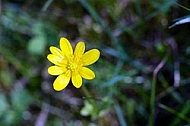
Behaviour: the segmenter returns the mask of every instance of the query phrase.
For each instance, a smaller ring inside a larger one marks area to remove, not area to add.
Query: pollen
[[[77,64],[74,62],[68,62],[67,67],[67,69],[73,71],[77,68]]]

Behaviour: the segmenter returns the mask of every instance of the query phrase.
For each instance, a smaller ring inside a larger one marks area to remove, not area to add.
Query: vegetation
[[[164,0],[158,1],[146,0],[142,1],[138,0],[58,0],[60,1],[46,0],[41,1],[33,0],[5,0],[0,2],[0,69],[0,125],[5,126],[78,126],[161,126],[181,126],[190,124],[190,103],[189,99],[190,85],[190,46],[189,11],[190,5],[188,0],[179,1],[175,0]],[[96,74],[95,80],[83,80],[83,84],[81,88],[77,89],[71,83],[62,91],[55,91],[53,88],[53,82],[56,78],[47,73],[47,68],[52,65],[47,59],[47,55],[50,53],[49,46],[59,46],[59,38],[66,37],[74,47],[78,41],[84,41],[86,45],[86,51],[96,47],[101,53],[100,59],[90,67]]]

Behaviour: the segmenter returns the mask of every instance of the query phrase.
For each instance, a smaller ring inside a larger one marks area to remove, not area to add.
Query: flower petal
[[[67,70],[66,67],[52,66],[51,65],[48,69],[48,73],[51,75],[58,75],[62,74]]]
[[[85,55],[82,56],[83,64],[85,66],[92,64],[98,60],[100,56],[100,51],[97,49],[93,49],[91,50],[90,50],[83,54]]]
[[[60,41],[60,47],[63,53],[67,55],[73,55],[73,49],[69,41],[65,38],[61,38]]]
[[[50,49],[51,53],[61,58],[62,59],[64,59],[64,56],[60,49],[56,48],[58,47],[51,46]]]
[[[72,81],[73,85],[77,88],[80,88],[82,85],[82,77],[81,76],[78,72],[74,71],[76,72],[72,72]]]
[[[53,85],[54,90],[59,91],[63,90],[68,84],[70,80],[71,74],[71,72],[70,71],[66,71],[66,73],[64,74],[59,75],[54,82]]]
[[[74,53],[75,56],[79,56],[83,55],[83,54],[85,50],[85,43],[83,42],[78,42],[75,48]]]
[[[90,69],[86,67],[82,67],[80,71],[80,74],[83,78],[91,80],[91,79],[95,78],[95,76],[94,72]]]
[[[56,55],[52,54],[48,54],[47,57],[47,59],[51,62],[56,65],[60,65],[58,64],[63,60],[61,58]]]

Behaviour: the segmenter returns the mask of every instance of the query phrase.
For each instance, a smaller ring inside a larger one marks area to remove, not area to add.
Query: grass
[[[184,17],[189,14],[189,5],[185,1],[167,0],[163,0],[158,2],[149,0],[145,1],[135,0],[131,1],[119,0],[103,0],[99,1],[87,0],[75,0],[71,1],[67,0],[59,1],[48,0],[44,1],[22,1],[17,2],[9,0],[10,1],[2,1],[1,7],[0,54],[0,125],[25,125],[29,126],[36,125],[58,126],[62,125],[71,126],[76,125],[115,126],[119,125],[124,126],[143,126],[147,125],[152,126],[169,125],[167,126],[184,125],[188,125],[190,121],[189,116],[189,75],[190,64],[189,55],[189,23],[177,25],[169,29],[175,19],[181,20],[180,17]],[[79,41],[84,41],[87,46],[87,50],[94,48],[98,48],[101,52],[101,56],[98,62],[90,67],[96,72],[96,78],[91,81],[83,80],[83,87],[79,89],[75,89],[70,82],[66,89],[60,92],[55,92],[52,87],[54,78],[47,73],[47,69],[51,64],[48,62],[46,57],[49,53],[49,46],[53,45],[58,47],[59,37],[67,37],[74,45]]]

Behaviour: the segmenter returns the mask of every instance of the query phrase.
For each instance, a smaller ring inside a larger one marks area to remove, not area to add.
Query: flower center
[[[67,67],[67,69],[73,71],[77,68],[77,64],[74,62],[68,62]]]

